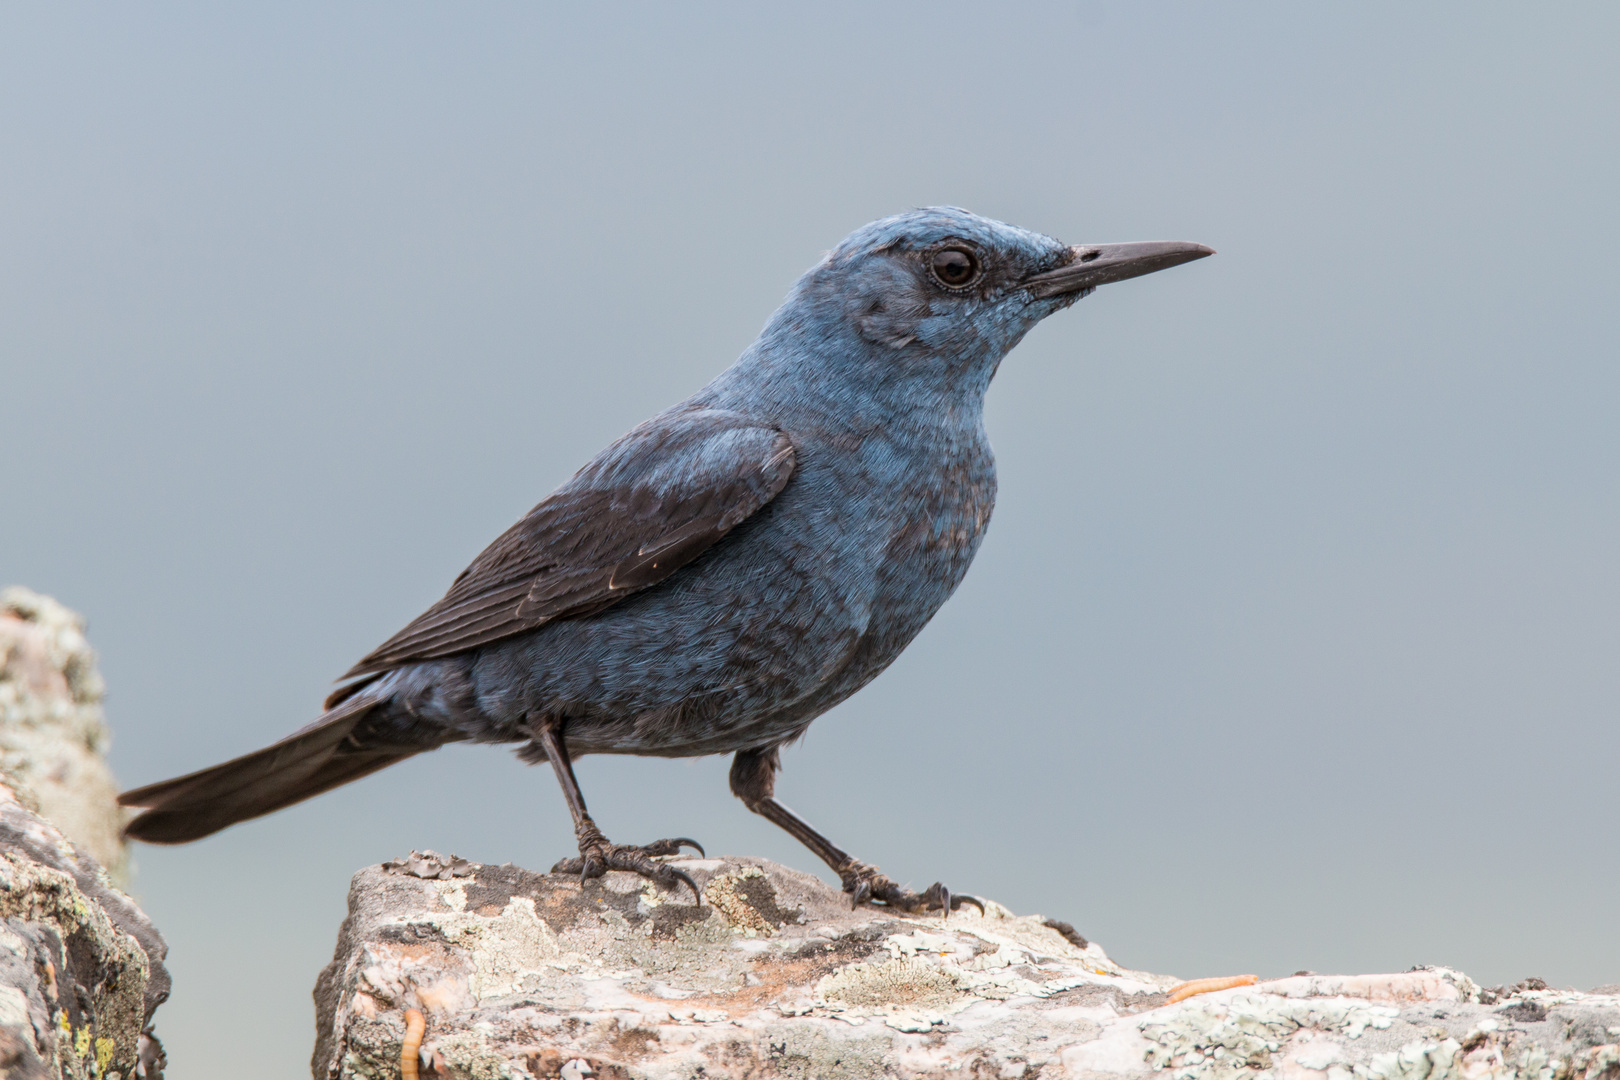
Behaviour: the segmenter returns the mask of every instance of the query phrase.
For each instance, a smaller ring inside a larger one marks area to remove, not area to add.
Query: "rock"
[[[64,838],[62,832],[20,803],[5,786],[0,786],[0,1076],[13,1080],[96,1077],[117,1080],[161,1078],[162,1048],[150,1031],[154,1010],[169,995],[169,976],[162,962],[167,949],[160,935],[131,900],[111,884],[102,867]]]
[[[847,907],[845,896],[816,878],[758,859],[671,859],[701,884],[704,907],[618,872],[583,886],[575,879],[412,852],[412,857],[356,874],[334,958],[316,987],[318,1040],[312,1065],[315,1079],[399,1077],[408,1010],[426,1018],[418,1075],[431,1078],[613,1077],[855,1080],[868,1077],[1166,1077],[1175,1080],[1230,1080],[1264,1073],[1292,1080],[1470,1080],[1481,1077],[1551,1080],[1620,1080],[1620,997],[1532,987],[1483,991],[1464,975],[1437,967],[1392,975],[1288,977],[1172,1000],[1178,979],[1123,969],[1067,926],[986,903],[984,915],[967,906],[945,919]]]
[[[120,833],[126,817],[115,801],[118,789],[104,758],[110,738],[101,709],[104,687],[79,616],[48,598],[17,587],[0,592],[0,1078],[161,1077],[163,1050],[151,1030],[152,1015],[169,991],[165,943],[139,908],[116,887],[128,877],[128,852]]]
[[[25,805],[56,825],[69,840],[96,859],[118,885],[126,885],[129,865],[127,846],[120,833],[127,817],[116,801],[118,788],[104,757],[111,739],[102,712],[104,685],[85,637],[83,618],[51,599],[17,586],[0,591],[0,778]]]

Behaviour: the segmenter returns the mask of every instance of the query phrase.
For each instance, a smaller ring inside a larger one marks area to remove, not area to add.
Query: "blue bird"
[[[858,229],[802,276],[751,347],[706,387],[616,440],[478,556],[439,602],[351,668],[316,722],[270,747],[205,770],[124,793],[121,803],[147,809],[126,828],[132,839],[182,843],[297,802],[448,742],[517,743],[524,760],[551,763],[573,817],[580,853],[552,868],[588,879],[612,870],[634,871],[671,888],[691,878],[659,858],[698,844],[683,838],[632,846],[611,844],[589,816],[571,762],[589,753],[683,756],[734,753],[729,785],[746,806],[798,838],[837,873],[853,902],[947,911],[964,900],[939,884],[916,894],[839,848],[774,797],[780,748],[887,668],[956,589],[981,543],[997,493],[994,459],[983,425],[984,395],[1002,359],[1035,324],[1103,285],[1214,254],[1207,246],[1181,242],[1075,245],[944,206],[887,217]]]

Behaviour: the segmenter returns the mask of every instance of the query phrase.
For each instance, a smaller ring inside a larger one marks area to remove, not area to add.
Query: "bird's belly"
[[[866,627],[872,592],[871,570],[831,565],[758,537],[766,552],[742,547],[717,552],[692,574],[585,619],[559,621],[522,640],[490,648],[479,658],[476,682],[488,687],[523,687],[519,694],[480,700],[481,710],[491,721],[492,739],[523,738],[523,718],[538,712],[562,717],[569,749],[575,753],[625,753],[682,756],[722,752],[768,743],[772,718],[837,673]]]
[[[798,738],[815,718],[843,701],[881,674],[917,635],[960,583],[978,543],[909,553],[905,558],[886,563],[875,577],[869,601],[826,610],[810,627],[794,618],[764,618],[736,641],[725,664],[727,690],[687,696],[678,705],[645,709],[631,722],[619,720],[591,725],[591,736],[581,730],[578,751],[692,756],[777,745]]]

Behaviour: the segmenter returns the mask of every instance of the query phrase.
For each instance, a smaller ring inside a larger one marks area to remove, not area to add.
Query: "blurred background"
[[[0,574],[86,612],[108,683],[116,772],[132,786],[255,749],[310,720],[331,679],[430,603],[482,547],[610,439],[706,382],[748,344],[799,272],[862,222],[921,204],[953,203],[1075,242],[1184,238],[1215,246],[1218,258],[1102,290],[1036,330],[1003,366],[988,403],[1002,492],[987,542],[961,591],[884,677],[818,722],[786,758],[779,793],[842,844],[919,888],[935,880],[1073,923],[1125,965],[1186,976],[1458,966],[1486,984],[1535,976],[1581,988],[1620,980],[1620,424],[1619,65],[1615,6],[1179,4],[684,6],[182,5],[8,7],[0,17]],[[488,747],[448,749],[188,848],[138,850],[137,895],[170,942],[176,992],[157,1016],[175,1079],[299,1075],[312,1047],[311,989],[334,944],[351,872],[417,846],[543,869],[574,846],[553,778]],[[726,762],[586,758],[580,776],[602,827],[626,842],[674,834],[820,871],[814,858],[727,793]]]

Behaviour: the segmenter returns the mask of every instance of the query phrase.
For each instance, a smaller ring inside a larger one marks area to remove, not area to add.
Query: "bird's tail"
[[[363,693],[336,702],[314,723],[273,745],[213,767],[122,793],[118,803],[146,810],[127,825],[125,836],[152,843],[177,844],[199,839],[238,822],[264,815],[324,792],[421,752],[426,746],[374,745],[364,737],[363,723],[380,702]]]

